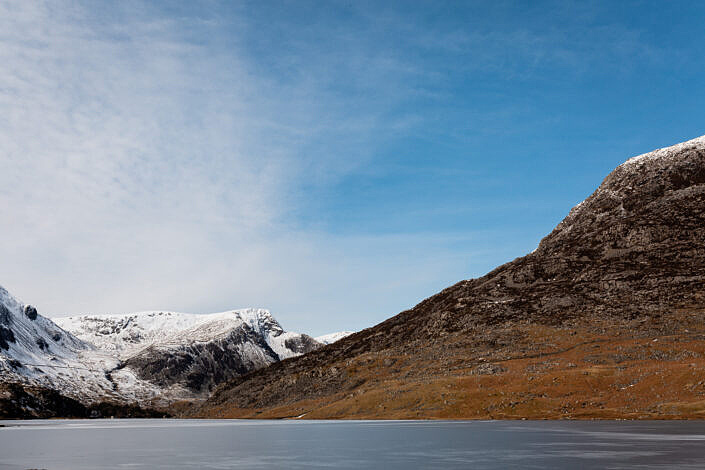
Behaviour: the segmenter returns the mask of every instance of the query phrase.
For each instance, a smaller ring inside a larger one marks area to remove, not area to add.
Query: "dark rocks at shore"
[[[5,383],[0,385],[0,419],[94,418],[159,418],[169,416],[166,411],[143,408],[136,404],[122,404],[106,402],[85,405],[74,399],[63,395],[56,391],[42,387],[28,386],[16,383]]]

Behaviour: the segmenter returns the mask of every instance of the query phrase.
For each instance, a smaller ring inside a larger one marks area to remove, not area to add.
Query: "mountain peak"
[[[678,207],[683,203],[692,207],[705,189],[705,136],[698,138],[631,158],[611,172],[593,194],[573,208],[565,219],[540,243],[535,255],[542,256],[554,249],[565,252],[564,248],[577,238],[587,242],[588,237],[597,243],[624,247],[645,242],[637,233],[649,233],[648,237],[658,239],[654,226],[662,223],[666,231],[672,229],[663,217],[669,214],[688,223],[691,213],[678,214],[698,208]]]
[[[701,150],[705,149],[705,135],[667,147],[661,148],[630,158],[619,167],[625,167],[625,168],[656,160],[668,160],[679,156],[686,155],[686,152],[690,150]]]

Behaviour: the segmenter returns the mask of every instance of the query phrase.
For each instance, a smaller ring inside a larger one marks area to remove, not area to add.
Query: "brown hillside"
[[[705,205],[705,137],[629,160],[613,171],[587,200],[574,208],[533,253],[506,264],[480,278],[460,282],[388,320],[307,355],[278,363],[227,383],[192,414],[201,416],[386,418],[537,417],[623,417],[698,416],[705,411]]]

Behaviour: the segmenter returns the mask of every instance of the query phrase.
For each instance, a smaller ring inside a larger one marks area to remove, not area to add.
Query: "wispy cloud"
[[[613,25],[584,29],[593,12],[589,7],[578,12],[588,20],[557,29],[508,24],[493,29],[492,22],[465,12],[469,25],[447,13],[439,24],[407,6],[372,8],[372,4],[328,3],[326,9],[303,2],[267,3],[36,2],[0,1],[0,284],[52,314],[161,308],[201,312],[252,305],[271,307],[287,326],[323,333],[330,329],[358,329],[393,314],[457,279],[483,273],[493,259],[507,259],[536,241],[518,243],[509,239],[490,255],[488,249],[502,235],[486,229],[458,234],[429,227],[421,233],[327,230],[326,213],[314,211],[339,183],[376,178],[380,187],[391,173],[411,178],[404,188],[412,195],[415,175],[430,195],[457,176],[465,187],[490,178],[463,161],[440,168],[433,153],[425,162],[407,160],[407,153],[384,160],[390,144],[417,137],[440,145],[465,145],[478,133],[507,135],[507,123],[524,126],[532,105],[517,99],[494,99],[515,84],[553,67],[578,77],[596,63],[613,63],[616,70],[635,54],[657,61],[661,51],[643,47],[639,33]],[[407,220],[426,220],[429,213],[468,214],[468,207],[437,207],[418,198],[403,204]],[[482,84],[489,89],[480,96],[467,91]]]
[[[214,241],[224,242],[222,255],[236,260],[242,255],[243,239],[267,228],[283,209],[282,200],[288,189],[286,175],[292,165],[286,145],[264,136],[278,123],[258,107],[262,92],[236,55],[214,57],[201,45],[181,39],[178,29],[187,26],[176,21],[130,15],[127,22],[97,20],[88,9],[52,3],[13,2],[0,5],[0,61],[7,65],[0,70],[0,155],[3,161],[0,176],[3,282],[18,278],[35,287],[53,308],[111,308],[101,295],[137,296],[136,301],[117,302],[112,308],[136,307],[140,300],[151,306],[167,299],[149,286],[166,284],[164,291],[179,290],[172,282],[189,278],[174,273],[191,269],[194,277],[207,275],[198,269],[198,258],[220,255],[212,250]],[[70,299],[85,295],[94,297],[77,302]],[[286,141],[287,134],[278,129],[275,134]]]
[[[2,2],[0,8],[0,82],[0,218],[3,222],[0,237],[0,282],[52,313],[166,308],[201,311],[254,304],[282,308],[287,323],[308,328],[321,322],[319,318],[358,311],[365,319],[329,320],[331,326],[365,327],[371,309],[381,318],[391,313],[359,301],[345,307],[350,291],[361,291],[409,266],[390,256],[379,267],[385,274],[369,273],[371,253],[389,251],[389,240],[353,239],[333,242],[321,234],[301,232],[287,213],[295,210],[300,184],[316,184],[357,167],[370,154],[361,138],[374,132],[385,106],[361,102],[362,110],[349,110],[354,100],[340,98],[323,72],[326,59],[309,68],[288,64],[301,75],[277,84],[278,76],[260,72],[240,48],[239,28],[248,28],[234,19],[161,17],[133,2],[128,13],[101,16],[83,3]],[[221,27],[234,35],[226,49],[209,42],[208,33]],[[195,40],[185,33],[200,28],[206,31]],[[377,72],[396,65],[376,64]]]

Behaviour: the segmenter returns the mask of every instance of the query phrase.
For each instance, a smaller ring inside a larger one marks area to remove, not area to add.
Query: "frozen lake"
[[[407,469],[412,468],[534,469],[557,468],[650,468],[705,468],[705,422],[661,421],[636,422],[522,421],[466,422],[406,421],[294,421],[188,420],[38,420],[34,421],[0,421],[0,469],[164,469],[357,468]]]

